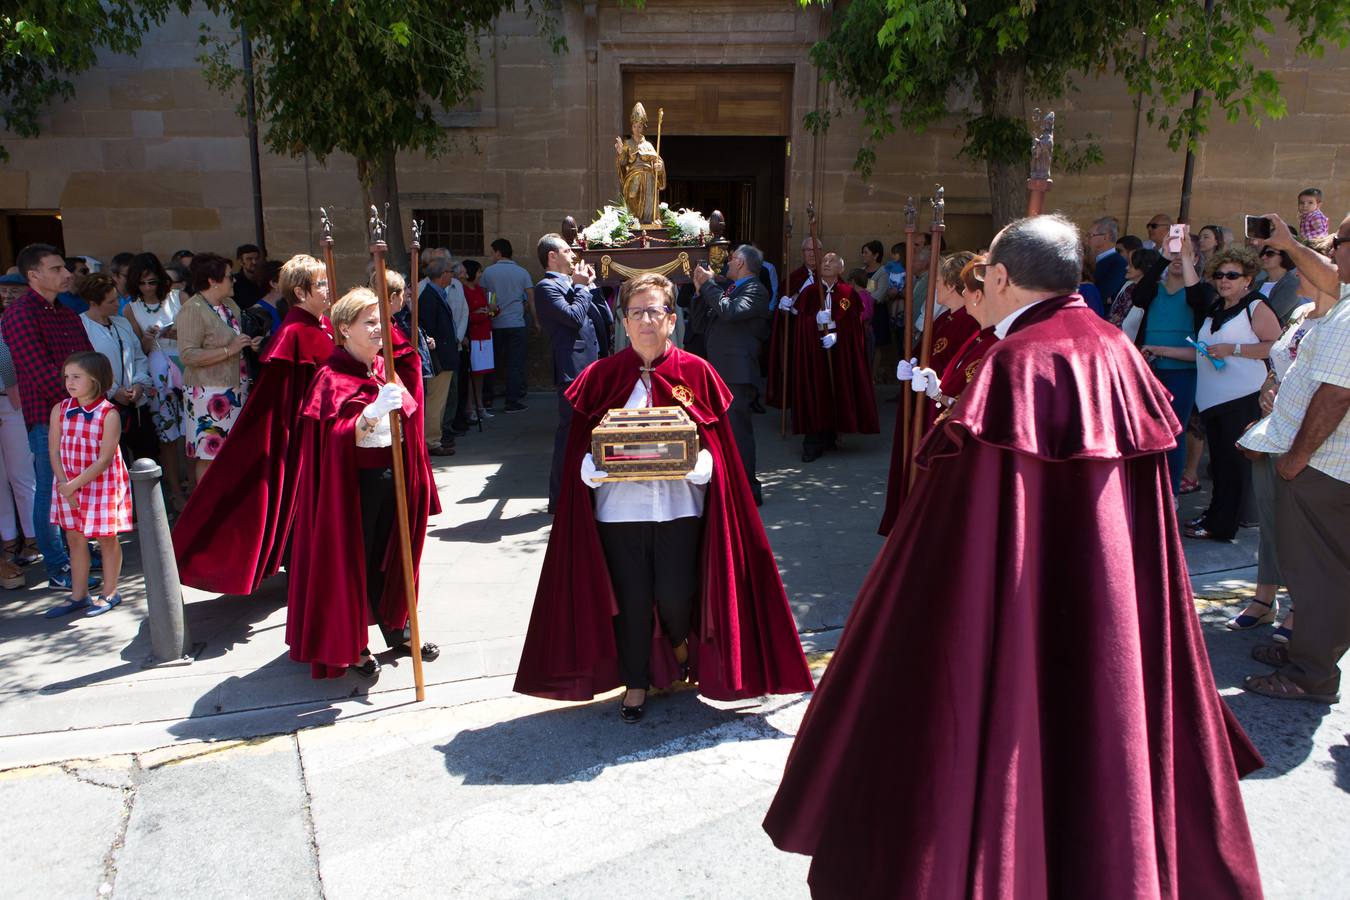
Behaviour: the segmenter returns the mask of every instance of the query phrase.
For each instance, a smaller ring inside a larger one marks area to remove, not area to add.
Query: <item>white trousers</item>
[[[8,395],[0,392],[0,538],[8,542],[19,536],[20,522],[26,537],[32,537],[35,478],[33,457],[29,447],[27,430],[22,411],[14,406]],[[18,511],[18,520],[14,519],[16,503]]]

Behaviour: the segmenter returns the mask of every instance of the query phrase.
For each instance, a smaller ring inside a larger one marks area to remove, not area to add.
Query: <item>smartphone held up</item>
[[[1170,226],[1166,243],[1167,252],[1172,255],[1181,254],[1184,243],[1188,238],[1188,225],[1184,224],[1176,224]]]
[[[1261,216],[1246,215],[1245,220],[1245,236],[1250,239],[1270,239],[1273,234],[1273,224],[1270,218]]]

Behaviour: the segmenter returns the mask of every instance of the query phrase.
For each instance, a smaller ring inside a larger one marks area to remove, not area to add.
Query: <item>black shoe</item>
[[[640,721],[643,716],[645,709],[645,703],[634,707],[624,705],[622,699],[621,700],[619,715],[622,721],[627,724],[634,724]]]
[[[767,411],[763,404],[757,399],[750,404],[751,413],[760,414],[766,414]]]
[[[525,404],[517,402],[506,403],[504,410],[507,413],[523,411],[528,408]]]
[[[349,666],[348,670],[366,679],[375,679],[381,670],[381,664],[373,657],[368,657],[362,664],[358,665]]]
[[[823,449],[816,448],[808,449],[803,448],[801,460],[805,463],[812,462],[820,458],[824,453]]]
[[[1204,514],[1188,520],[1183,523],[1185,528],[1198,528],[1204,524]]]
[[[452,446],[443,446],[441,447],[428,449],[429,455],[433,457],[446,457],[456,455],[456,449]]]
[[[423,661],[428,662],[436,660],[440,654],[440,648],[435,644],[431,642],[423,642],[421,650],[421,657]],[[411,646],[405,643],[391,649],[395,657],[411,657],[412,653]]]

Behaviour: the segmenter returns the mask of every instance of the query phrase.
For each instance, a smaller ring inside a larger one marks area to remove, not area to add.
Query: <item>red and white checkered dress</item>
[[[73,509],[56,490],[54,477],[50,521],[62,528],[76,531],[87,537],[109,536],[128,531],[132,529],[132,505],[129,476],[122,457],[118,451],[109,466],[94,480],[79,490],[76,496],[79,509]],[[93,408],[83,408],[71,397],[60,405],[60,460],[68,481],[73,479],[96,461],[99,455],[105,421],[111,416],[118,414],[115,406],[103,398]]]

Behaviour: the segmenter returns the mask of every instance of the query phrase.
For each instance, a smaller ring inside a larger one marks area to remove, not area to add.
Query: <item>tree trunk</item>
[[[367,221],[369,217],[369,207],[373,205],[386,220],[385,240],[388,246],[387,263],[388,267],[408,274],[409,268],[398,190],[395,147],[388,147],[381,152],[379,160],[358,159],[358,173],[361,183],[365,207],[362,218]],[[388,206],[387,215],[385,208],[386,202]]]
[[[997,231],[1010,222],[1026,214],[1026,187],[1030,147],[1029,142],[1025,147],[991,148],[994,152],[987,162],[987,176],[989,184],[993,228]],[[999,58],[990,74],[979,86],[984,115],[1023,124],[1027,123],[1025,60],[1019,54]]]

